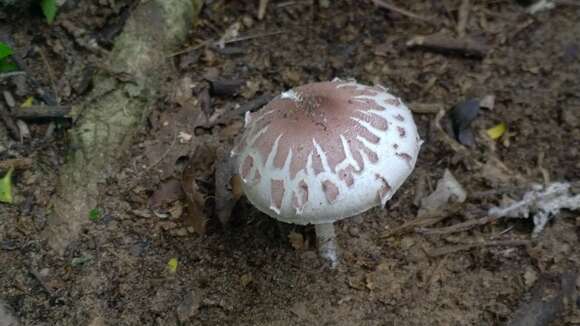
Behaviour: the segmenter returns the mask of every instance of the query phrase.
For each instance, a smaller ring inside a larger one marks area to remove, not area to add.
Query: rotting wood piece
[[[458,53],[469,57],[482,58],[486,56],[490,49],[487,45],[468,37],[458,38],[440,34],[432,34],[434,35],[420,36],[416,36],[407,41],[406,46],[412,48],[422,48],[438,52],[451,53]]]

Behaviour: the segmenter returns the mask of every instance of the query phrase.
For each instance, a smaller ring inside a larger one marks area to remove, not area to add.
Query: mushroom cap
[[[410,110],[396,97],[380,86],[369,87],[355,82],[336,79],[330,82],[313,83],[298,87],[283,93],[255,113],[246,115],[245,129],[231,155],[236,158],[238,172],[241,177],[243,190],[250,202],[261,211],[281,221],[297,224],[314,224],[329,223],[361,213],[373,207],[385,204],[393,195],[413,170],[422,143]]]

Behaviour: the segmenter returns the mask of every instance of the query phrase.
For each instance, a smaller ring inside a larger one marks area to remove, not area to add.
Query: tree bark
[[[65,163],[61,169],[56,193],[52,199],[51,206],[52,210],[44,234],[51,248],[62,254],[70,242],[76,239],[83,225],[89,222],[89,212],[98,206],[101,191],[107,178],[115,175],[136,132],[142,125],[160,91],[163,82],[172,70],[166,56],[184,41],[201,7],[202,0],[151,0],[142,2],[131,14],[123,31],[116,40],[105,68],[94,77],[94,88],[82,105],[73,108],[71,114],[76,122],[70,133],[71,142]]]

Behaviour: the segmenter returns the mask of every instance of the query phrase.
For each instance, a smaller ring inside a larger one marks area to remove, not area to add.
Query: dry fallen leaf
[[[289,233],[288,238],[290,243],[294,249],[299,251],[305,249],[305,243],[303,235],[299,233],[293,231]]]
[[[196,154],[190,160],[188,166],[184,169],[181,186],[185,194],[185,199],[186,205],[185,214],[183,215],[185,224],[192,226],[197,234],[204,234],[206,231],[207,217],[204,211],[205,203],[205,198],[200,192],[197,184],[195,178],[196,171],[195,166]]]
[[[181,188],[181,184],[179,180],[175,179],[170,179],[163,182],[155,191],[152,195],[149,200],[149,207],[155,209],[163,206],[177,200],[181,198],[183,194],[183,190]]]
[[[507,126],[506,124],[502,122],[493,127],[486,130],[487,135],[492,139],[495,140],[499,139],[507,130]]]

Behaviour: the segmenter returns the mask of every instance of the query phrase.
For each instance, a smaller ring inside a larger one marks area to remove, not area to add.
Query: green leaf
[[[71,266],[76,267],[83,265],[93,260],[94,258],[92,255],[88,254],[77,257],[76,257],[71,260]]]
[[[52,24],[56,16],[57,11],[57,7],[56,0],[42,0],[41,4],[42,10],[46,18],[46,20],[48,24]]]
[[[16,64],[7,60],[0,60],[0,73],[6,73],[16,71],[18,70],[18,68]]]
[[[13,203],[12,188],[12,182],[11,178],[14,168],[10,168],[9,170],[1,180],[0,178],[0,202],[9,203],[9,204]]]
[[[178,263],[178,259],[174,257],[175,258],[171,258],[168,262],[167,265],[168,270],[172,273],[174,273],[177,271]]]
[[[89,213],[89,219],[94,222],[98,222],[99,221],[101,217],[101,213],[99,209],[97,208],[93,208]]]
[[[0,60],[1,60],[8,57],[12,55],[13,51],[6,43],[2,42],[0,42]]]

